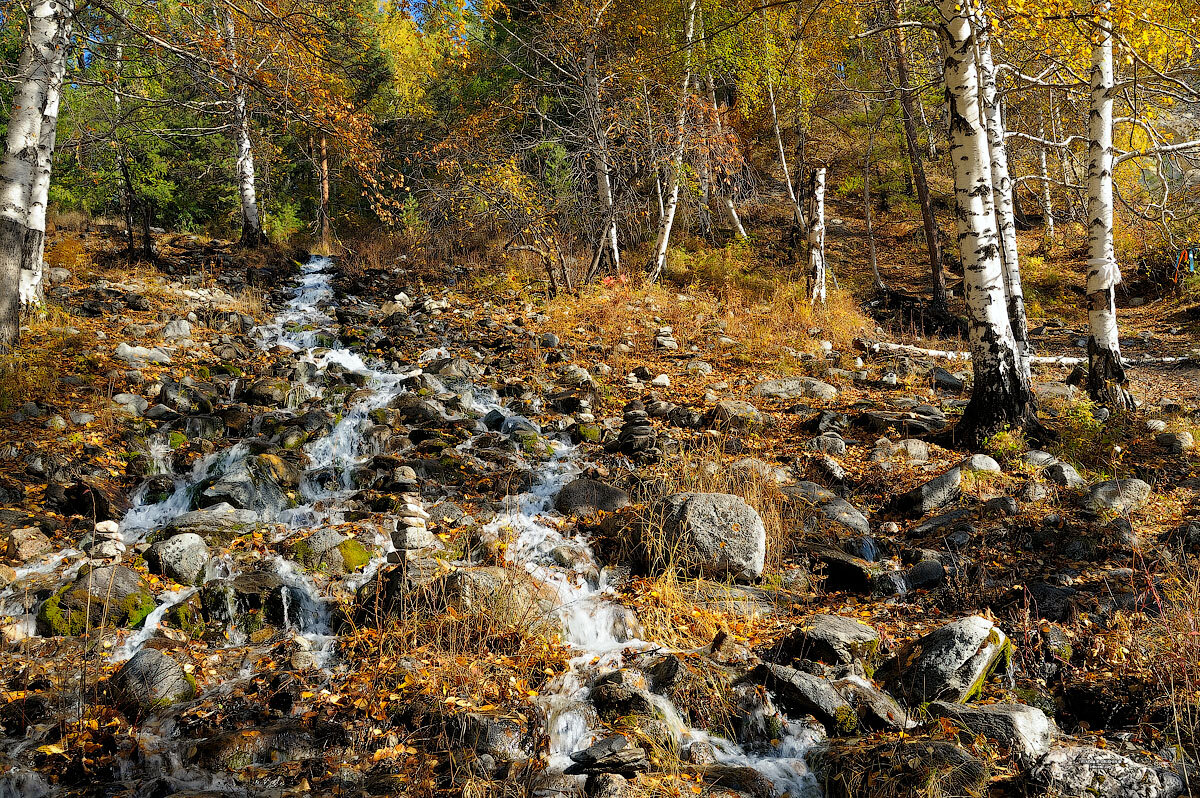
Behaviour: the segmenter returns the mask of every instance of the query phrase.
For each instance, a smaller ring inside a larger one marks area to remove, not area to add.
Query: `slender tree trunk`
[[[660,221],[655,251],[655,257],[649,278],[652,283],[660,277],[665,265],[666,255],[672,227],[678,204],[685,142],[684,127],[686,120],[688,93],[691,77],[691,49],[693,40],[696,5],[696,0],[688,0],[685,21],[685,43],[686,49],[684,74],[682,78],[675,132],[675,144],[673,156],[671,181],[664,215]]]
[[[774,135],[787,193],[793,209],[795,223],[798,231],[806,232],[806,224],[804,212],[793,186],[790,174],[777,111],[777,106],[771,78],[768,73],[767,81],[768,97],[771,114]]]
[[[327,135],[322,131],[319,141],[320,201],[320,231],[322,251],[328,254],[332,251],[332,230],[330,200],[330,176]]]
[[[1048,170],[1047,157],[1047,148],[1043,145],[1039,150],[1039,175],[1042,185],[1041,200],[1044,222],[1044,238],[1047,244],[1051,244],[1055,237],[1055,227],[1053,215],[1053,206],[1051,188]],[[1040,118],[1039,129],[1039,137],[1045,140],[1046,134],[1043,114]]]
[[[824,201],[826,178],[826,167],[817,167],[813,172],[810,196],[812,209],[810,216],[811,220],[808,235],[811,285],[811,299],[813,303],[819,302],[824,305],[826,298],[825,226]]]
[[[1090,335],[1088,343],[1089,366],[1088,381],[1091,398],[1117,411],[1132,409],[1135,404],[1127,389],[1127,380],[1121,356],[1115,302],[1115,287],[1121,280],[1113,239],[1113,104],[1114,80],[1112,27],[1108,17],[1111,6],[1106,0],[1102,4],[1095,34],[1097,39],[1093,46],[1090,82],[1091,101],[1089,115],[1088,218],[1089,255],[1087,281],[1087,295]]]
[[[256,191],[254,159],[245,86],[235,77],[231,79],[233,98],[233,122],[236,144],[236,164],[242,221],[241,242],[243,246],[255,247],[265,242],[266,238],[262,229]],[[238,55],[235,24],[232,14],[227,8],[224,12],[224,30],[226,54],[236,71],[238,64]]]
[[[70,37],[70,20],[73,9],[70,0],[34,0],[29,9],[26,39],[13,81],[15,87],[6,138],[6,148],[0,163],[0,351],[13,350],[19,341],[22,265],[33,261],[32,253],[42,251],[45,231],[30,227],[30,215],[35,181],[42,165],[40,153],[47,110],[53,110],[52,121],[57,119],[57,95],[51,89],[59,62],[65,60]],[[48,170],[51,164],[47,161],[43,166]]]
[[[660,171],[657,162],[655,142],[655,133],[651,109],[650,96],[647,84],[643,80],[643,90],[646,107],[646,114],[649,160],[654,170],[655,185],[659,219],[665,215],[664,195]]]
[[[609,249],[614,270],[619,269],[620,265],[618,235],[611,181],[610,158],[607,135],[602,112],[599,82],[596,72],[594,48],[589,47],[585,57],[585,90],[589,121],[593,165],[595,173],[598,198],[605,217],[605,232],[603,237]]]
[[[980,86],[980,98],[987,134],[994,208],[1000,241],[1004,288],[1011,328],[1016,341],[1020,367],[1027,382],[1031,380],[1029,358],[1031,349],[1028,338],[1026,313],[1020,276],[1013,194],[1005,144],[1005,127],[997,89],[996,71],[992,59],[988,23],[983,13],[978,13],[976,18],[977,40],[976,52]]]
[[[874,286],[877,291],[882,291],[885,287],[878,268],[877,251],[873,227],[873,213],[871,205],[871,191],[870,182],[874,140],[879,125],[882,121],[884,108],[875,123],[870,125],[863,167],[863,203],[866,233],[869,250],[869,259],[874,282]]]
[[[714,191],[728,218],[737,236],[743,239],[747,238],[747,233],[742,223],[732,196],[721,189],[718,181],[714,179]],[[724,137],[724,130],[720,116],[720,111],[717,101],[713,76],[709,74],[707,80],[707,85],[709,100],[713,110],[715,131],[719,139]]]
[[[944,20],[941,27],[945,42],[945,82],[949,108],[950,156],[955,168],[958,243],[964,271],[964,288],[974,375],[972,396],[955,433],[957,439],[974,448],[982,444],[987,437],[1006,427],[1020,428],[1037,423],[1031,386],[1020,366],[1020,357],[1005,305],[999,235],[995,223],[988,140],[984,120],[980,117],[979,80],[975,58],[975,33],[972,28],[973,13],[955,0],[939,0],[938,6]]]
[[[918,134],[916,129],[910,83],[911,77],[908,62],[906,33],[903,27],[896,27],[896,59],[897,75],[900,86],[899,99],[907,152],[911,168],[913,181],[921,211],[932,280],[933,304],[944,307],[946,303],[946,284],[938,229],[925,172]],[[901,15],[900,0],[891,0],[891,9],[893,20],[899,23]]]

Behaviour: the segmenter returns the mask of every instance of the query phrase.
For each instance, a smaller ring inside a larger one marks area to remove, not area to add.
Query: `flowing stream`
[[[550,770],[560,771],[572,763],[568,756],[598,739],[589,724],[588,687],[598,675],[622,666],[625,654],[663,647],[637,638],[631,611],[618,603],[607,573],[584,539],[560,532],[571,527],[551,509],[560,488],[580,473],[579,451],[567,442],[551,441],[553,456],[538,465],[533,488],[505,503],[508,509],[489,524],[489,531],[511,533],[507,560],[554,593],[564,641],[574,653],[568,671],[553,681],[553,690],[541,698],[547,721]],[[337,341],[330,259],[316,256],[303,266],[296,292],[274,319],[252,333],[263,350],[282,345],[297,352],[318,374],[334,365],[359,375],[370,392],[347,411],[329,433],[304,446],[310,462],[300,486],[301,504],[262,521],[285,524],[289,534],[342,521],[343,501],[353,494],[352,470],[376,453],[364,433],[372,410],[384,407],[404,391],[403,382],[422,373],[418,365],[400,373],[365,361],[362,356]],[[803,798],[821,794],[804,761],[804,754],[817,740],[809,725],[787,722],[783,738],[766,754],[751,754],[734,743],[688,727],[668,700],[656,695],[657,709],[682,750],[695,741],[710,744],[719,764],[754,768],[772,782],[778,793]],[[283,623],[320,666],[332,665],[337,655],[330,601],[297,563],[277,555],[268,565],[284,584]],[[120,525],[121,538],[131,547],[191,509],[200,482],[236,468],[251,454],[247,444],[237,444],[202,459],[185,475],[172,475],[175,490],[163,501],[152,503],[142,490]],[[133,656],[154,634],[169,609],[195,595],[198,587],[163,592],[143,628],[131,634],[112,656],[116,662]],[[498,410],[506,416],[504,427],[531,424],[502,405],[494,391],[459,386],[467,407],[481,415]],[[393,549],[389,535],[381,534],[377,556],[360,572],[343,583],[353,590],[372,576]],[[51,571],[79,551],[67,550],[44,563],[24,568],[17,576]],[[205,580],[238,575],[230,561],[222,557],[209,563]],[[150,444],[156,462],[169,474],[169,451],[162,440]],[[551,554],[566,547],[573,553],[573,567],[565,567]],[[417,359],[422,363],[450,353],[434,348]],[[32,776],[21,774],[27,794],[38,794]],[[298,399],[319,394],[319,389],[302,383]],[[0,780],[0,798],[14,790],[14,780]],[[17,597],[0,593],[0,598],[11,611]],[[21,616],[32,630],[33,616],[21,607]]]

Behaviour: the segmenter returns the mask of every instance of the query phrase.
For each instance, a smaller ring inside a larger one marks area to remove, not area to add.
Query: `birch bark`
[[[245,86],[235,77],[231,77],[231,87],[233,94],[233,119],[236,143],[236,165],[242,222],[241,243],[245,246],[257,246],[265,241],[256,194],[254,159]],[[238,55],[235,26],[232,13],[226,8],[223,21],[226,53],[235,71],[238,67]]]
[[[1031,353],[1027,329],[1026,313],[1020,275],[1012,185],[1005,146],[1005,128],[997,90],[996,71],[992,60],[989,24],[982,12],[976,14],[977,45],[976,49],[980,86],[980,99],[986,125],[995,216],[1000,240],[1003,280],[1011,329],[1016,342],[1020,366],[1027,382],[1031,379],[1028,359]]]
[[[1090,334],[1088,344],[1089,368],[1088,376],[1090,397],[1116,410],[1133,409],[1134,401],[1127,389],[1127,380],[1121,356],[1115,302],[1115,286],[1122,280],[1113,244],[1113,98],[1114,88],[1113,39],[1111,22],[1106,18],[1112,6],[1107,1],[1102,3],[1093,46],[1090,85],[1088,187],[1087,207],[1089,254],[1086,292],[1087,296]]]
[[[955,167],[954,183],[957,206],[957,237],[964,273],[964,294],[974,375],[973,394],[955,431],[955,437],[970,447],[980,446],[987,437],[1006,427],[1022,428],[1036,423],[1031,386],[1020,366],[1020,357],[1006,309],[1000,239],[995,221],[988,138],[985,123],[980,114],[979,79],[975,57],[975,35],[972,9],[954,0],[939,0],[944,41],[946,91],[949,108],[949,144],[951,160]]]
[[[811,302],[825,304],[826,296],[825,229],[824,201],[826,180],[826,167],[817,167],[813,172],[811,195],[812,207],[811,222],[808,233],[811,288]]]
[[[20,306],[22,298],[22,266],[33,261],[36,252],[39,263],[44,241],[44,199],[41,217],[41,230],[31,226],[31,211],[34,200],[34,188],[42,167],[46,170],[45,179],[49,178],[50,161],[42,158],[43,130],[50,110],[52,125],[57,119],[57,91],[52,89],[56,73],[64,69],[70,34],[71,0],[35,0],[29,7],[27,36],[13,81],[15,87],[4,155],[0,160],[0,351],[16,347],[20,332]],[[39,223],[34,213],[33,224]]]
[[[691,56],[697,0],[687,0],[685,19],[685,41],[686,49],[684,73],[682,78],[675,132],[675,144],[672,163],[672,171],[665,212],[660,220],[652,268],[649,276],[650,282],[655,282],[660,277],[665,265],[666,254],[671,231],[678,206],[685,140],[684,136],[689,88],[691,80]]]

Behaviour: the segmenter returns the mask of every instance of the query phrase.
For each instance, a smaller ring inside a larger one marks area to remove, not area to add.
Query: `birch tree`
[[[678,206],[685,144],[685,127],[691,78],[691,53],[697,4],[695,0],[687,0],[684,28],[685,62],[680,90],[678,107],[674,133],[675,137],[670,182],[665,205],[665,211],[659,223],[654,258],[649,276],[650,282],[655,282],[660,277],[665,266],[666,256],[671,232]]]
[[[826,300],[825,223],[825,205],[826,167],[818,167],[813,170],[810,195],[812,208],[810,216],[811,222],[808,231],[809,265],[811,284],[811,302],[824,304]]]
[[[232,96],[232,119],[236,150],[236,170],[242,222],[241,245],[253,247],[265,242],[266,238],[263,232],[256,191],[254,157],[245,84],[238,78],[239,63],[237,33],[233,15],[227,7],[223,12],[223,27],[225,54],[230,63],[229,86]]]
[[[1097,19],[1092,50],[1088,136],[1088,269],[1086,286],[1089,324],[1088,355],[1089,359],[1088,382],[1091,397],[1117,410],[1132,409],[1133,401],[1127,389],[1127,379],[1121,358],[1115,301],[1115,287],[1121,280],[1113,240],[1113,180],[1114,158],[1113,135],[1113,95],[1114,91],[1113,36],[1111,21],[1105,15],[1111,6],[1105,2]]]
[[[12,350],[19,340],[23,266],[36,265],[39,272],[44,245],[45,204],[50,175],[59,97],[70,39],[73,8],[72,0],[35,0],[28,8],[27,34],[18,66],[4,155],[0,162],[0,350]],[[36,283],[31,275],[25,278],[26,296]]]
[[[1006,308],[1000,238],[995,219],[988,136],[979,101],[980,83],[976,62],[975,12],[953,0],[938,0],[945,51],[945,81],[949,111],[950,157],[954,167],[954,187],[957,204],[957,239],[964,272],[963,288],[968,320],[968,336],[974,371],[973,393],[954,436],[969,447],[979,447],[987,437],[1004,428],[1037,425],[1035,405],[1030,382],[1020,363],[1021,358]]]

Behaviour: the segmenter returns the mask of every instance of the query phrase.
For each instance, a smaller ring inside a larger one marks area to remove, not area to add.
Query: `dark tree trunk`
[[[0,218],[0,352],[14,351],[18,343],[20,332],[20,273],[23,250],[27,232],[26,228],[15,220]]]

